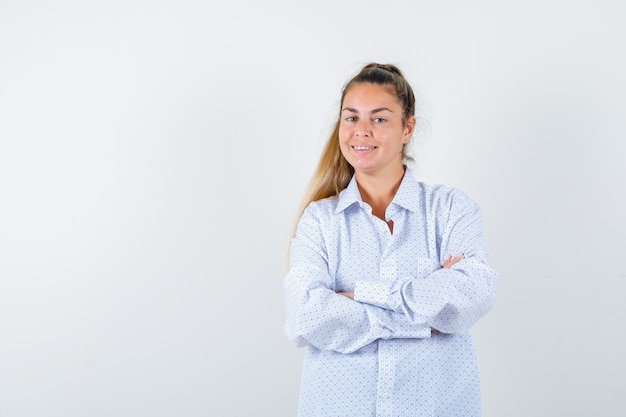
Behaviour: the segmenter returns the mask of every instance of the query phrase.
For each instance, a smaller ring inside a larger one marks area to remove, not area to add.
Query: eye
[[[357,119],[353,116],[350,116],[345,119],[348,122],[353,122]]]
[[[379,117],[374,119],[374,123],[381,124],[381,123],[385,123],[387,120],[383,118]]]

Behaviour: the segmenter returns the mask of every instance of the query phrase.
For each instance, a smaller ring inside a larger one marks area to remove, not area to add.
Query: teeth
[[[357,150],[368,150],[372,149],[372,147],[366,146],[354,146],[354,149]]]

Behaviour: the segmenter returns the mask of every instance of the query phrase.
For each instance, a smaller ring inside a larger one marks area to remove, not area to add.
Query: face
[[[415,123],[415,117],[411,116],[404,124],[402,118],[402,108],[398,100],[388,87],[374,84],[357,84],[350,87],[346,93],[342,105],[339,129],[339,141],[342,154],[354,169],[357,174],[382,175],[396,173],[403,169],[402,162],[402,148],[410,140]]]

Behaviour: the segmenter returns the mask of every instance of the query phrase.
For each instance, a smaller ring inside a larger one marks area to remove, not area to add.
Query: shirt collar
[[[341,191],[339,195],[338,202],[335,212],[339,213],[355,203],[361,203],[362,201],[356,180],[356,176],[353,175],[348,185],[345,189]]]
[[[399,206],[410,211],[415,212],[419,210],[419,184],[409,169],[406,169],[401,183],[391,203]],[[346,188],[340,192],[337,206],[335,212],[339,213],[355,203],[363,203],[358,187],[355,174]]]

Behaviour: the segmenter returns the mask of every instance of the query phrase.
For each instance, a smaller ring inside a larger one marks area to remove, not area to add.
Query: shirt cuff
[[[358,281],[357,280],[354,291],[354,300],[360,302],[376,306],[385,309],[390,310],[392,309],[389,302],[392,283],[386,282]]]
[[[411,323],[408,321],[402,321],[396,324],[397,327],[394,329],[392,338],[398,339],[405,338],[409,338],[413,339],[418,338],[430,338],[432,333],[431,327],[427,325],[418,325]]]

